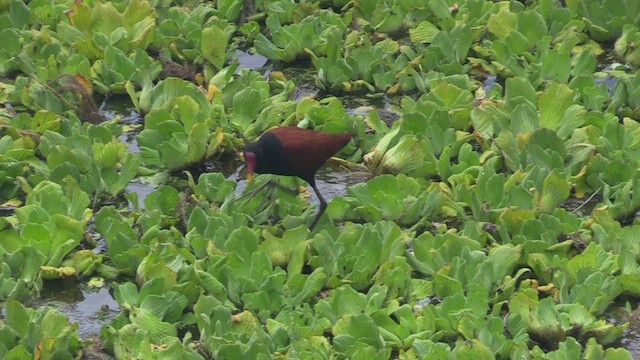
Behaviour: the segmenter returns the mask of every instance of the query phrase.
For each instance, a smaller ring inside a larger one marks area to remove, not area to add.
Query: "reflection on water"
[[[629,327],[624,332],[622,338],[611,345],[613,347],[621,347],[625,348],[630,352],[633,359],[640,359],[640,309],[637,304],[632,304],[628,303],[624,306],[614,305],[607,312],[607,320],[613,324],[617,325],[629,322]]]
[[[129,193],[136,193],[138,198],[138,203],[139,209],[144,209],[145,207],[144,201],[148,195],[156,189],[156,187],[152,185],[143,184],[135,182],[130,182],[125,191]],[[134,208],[130,203],[129,210],[133,210]]]
[[[73,279],[63,279],[65,280],[46,281],[41,292],[41,299],[35,299],[31,305],[36,308],[44,306],[50,306],[56,309],[68,317],[71,323],[78,323],[78,335],[84,339],[99,334],[101,326],[109,322],[120,311],[119,306],[107,288],[91,289],[78,282]]]
[[[118,97],[111,97],[106,99],[100,106],[99,110],[106,120],[111,120],[118,116],[121,123],[129,125],[143,124],[143,118],[136,110],[128,96],[120,96]]]
[[[484,90],[487,94],[488,93],[492,90],[496,83],[497,77],[496,75],[491,74],[487,74],[487,76],[483,83]]]
[[[633,359],[640,359],[640,324],[638,320],[633,320],[630,325],[630,326],[624,333],[623,337],[620,341],[620,345],[628,350],[631,354]]]
[[[237,49],[236,50],[234,57],[238,59],[240,68],[253,70],[261,68],[265,66],[268,60],[267,58],[259,54],[251,54],[241,50]]]

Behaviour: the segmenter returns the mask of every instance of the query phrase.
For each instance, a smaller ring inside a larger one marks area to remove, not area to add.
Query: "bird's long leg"
[[[312,188],[317,196],[320,203],[319,208],[311,225],[310,226],[310,231],[313,231],[314,228],[318,222],[325,211],[327,206],[327,204],[325,200],[317,188],[314,182],[313,184],[309,184],[313,187]]]

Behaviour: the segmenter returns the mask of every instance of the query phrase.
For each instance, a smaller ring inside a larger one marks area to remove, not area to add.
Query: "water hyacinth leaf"
[[[569,51],[563,51],[552,49],[543,60],[541,70],[541,75],[543,79],[556,81],[560,83],[566,83],[570,77],[571,71],[571,60]]]
[[[385,349],[384,343],[380,335],[380,330],[369,316],[362,314],[358,314],[352,316],[346,317],[339,320],[332,329],[334,336],[334,346],[336,350],[342,353],[352,355],[361,348],[365,346],[370,346],[375,350]],[[375,359],[380,357],[374,356]],[[390,348],[387,352],[391,352]],[[377,354],[374,350],[373,354]]]
[[[464,293],[463,285],[456,279],[446,275],[435,272],[433,285],[434,295],[440,298],[446,298],[447,296]]]
[[[597,65],[597,61],[593,53],[585,49],[578,54],[575,59],[575,66],[571,69],[571,73],[572,77],[576,77],[582,75],[590,76],[595,72]]]
[[[506,80],[505,100],[508,107],[513,110],[519,104],[521,104],[525,99],[528,104],[536,104],[537,100],[537,96],[535,90],[530,81],[524,78],[520,77],[514,77]]]
[[[291,299],[291,306],[297,306],[306,301],[311,297],[316,295],[325,285],[327,278],[324,268],[320,268],[322,267],[316,269],[308,276],[300,274],[294,276],[290,281],[291,283],[299,281],[295,277],[302,277],[304,280],[303,286],[299,289]]]
[[[558,83],[552,83],[543,93],[539,98],[540,122],[540,126],[542,126],[552,130],[556,130],[560,124],[567,110],[574,102],[574,93],[567,85]]]
[[[150,337],[153,342],[158,342],[165,337],[170,336],[174,337],[177,336],[177,329],[173,324],[163,321],[149,311],[144,309],[133,306],[124,306],[129,312],[129,318],[132,324],[134,324],[147,331]]]
[[[147,91],[141,91],[138,101],[140,107],[138,110],[146,115],[152,110],[162,110],[170,111],[173,107],[177,98],[183,96],[190,98],[195,100],[201,110],[208,109],[209,107],[205,94],[192,83],[178,78],[171,77],[160,81],[152,88]]]
[[[487,259],[493,266],[493,274],[495,281],[500,281],[505,277],[513,273],[513,271],[520,260],[520,256],[522,249],[520,246],[512,246],[511,244],[507,244],[498,247],[492,248]]]
[[[410,38],[412,42],[417,43],[430,43],[436,33],[440,31],[437,27],[428,21],[421,21],[416,28],[409,29]]]
[[[0,63],[0,74],[4,74],[8,73],[16,68],[17,66],[15,59],[16,55],[18,55],[21,49],[20,46],[20,34],[17,30],[13,29],[3,29],[0,33],[0,37],[6,40],[0,45],[0,60],[3,60]]]
[[[408,134],[401,137],[396,145],[384,153],[380,162],[380,164],[376,171],[378,173],[389,173],[393,174],[408,173],[416,169],[423,164],[423,160],[425,156],[425,150],[423,145],[417,137]]]
[[[190,128],[188,135],[188,143],[189,145],[186,159],[187,163],[191,164],[199,162],[204,159],[207,148],[207,143],[209,139],[209,127],[204,123],[199,123]]]
[[[632,273],[628,274],[620,274],[620,283],[625,293],[627,293],[633,296],[640,296],[640,274],[636,273]]]
[[[379,169],[383,157],[392,142],[399,133],[400,131],[400,123],[395,123],[390,131],[380,139],[380,140],[376,145],[373,151],[366,155],[365,155],[364,159],[370,169]]]
[[[541,35],[547,33],[547,25],[543,16],[539,11],[531,10],[525,10],[517,13],[517,31],[521,33],[528,39],[528,43],[533,44],[539,40]]]
[[[565,332],[560,324],[558,311],[554,308],[553,299],[548,298],[538,301],[538,296],[534,293],[534,289],[525,289],[517,292],[512,296],[509,302],[509,312],[520,317],[525,322],[527,330],[532,339],[536,339],[536,341],[544,341],[544,344],[553,345],[565,340]]]
[[[284,268],[289,262],[293,253],[299,244],[306,241],[309,234],[307,229],[304,227],[299,227],[285,231],[281,238],[271,235],[265,235],[266,239],[260,246],[261,249],[268,254],[273,264]]]
[[[174,323],[179,321],[188,302],[187,297],[174,291],[171,291],[161,295],[152,294],[145,296],[140,304],[140,308],[149,311],[163,320],[167,322]]]
[[[87,39],[95,38],[93,35],[111,34],[117,31],[121,32],[121,39],[113,43],[123,50],[127,51],[134,47],[145,49],[153,40],[155,32],[156,18],[156,14],[152,6],[149,2],[142,0],[134,0],[129,3],[125,10],[121,13],[116,9],[112,3],[97,3],[92,8],[87,4],[79,2],[74,4],[73,8],[67,15],[72,25],[83,33]]]
[[[115,195],[123,191],[129,184],[137,174],[140,161],[139,157],[131,153],[127,153],[119,173],[113,170],[103,172],[102,177],[110,195]]]
[[[225,61],[227,44],[229,40],[225,31],[215,26],[210,26],[202,30],[201,50],[205,59],[215,66],[218,70],[222,69]]]
[[[19,301],[15,300],[9,300],[6,304],[6,322],[17,334],[20,338],[24,338],[27,334],[27,331],[31,315],[33,311],[32,309],[29,309],[22,305]]]
[[[510,33],[516,30],[516,27],[518,23],[518,18],[517,14],[513,13],[506,9],[502,9],[496,14],[492,14],[489,18],[487,24],[488,30],[498,38],[504,41]]]
[[[451,353],[455,358],[467,358],[471,357],[475,359],[493,359],[495,358],[493,353],[490,349],[477,339],[474,339],[470,341],[458,341],[455,347]]]
[[[520,151],[517,146],[516,140],[512,132],[504,130],[506,131],[501,131],[497,138],[495,139],[495,143],[504,159],[505,163],[509,169],[513,171],[518,170],[521,166],[521,155]]]
[[[555,153],[563,159],[566,157],[567,150],[563,141],[555,132],[545,128],[541,128],[534,131],[528,139],[529,143],[527,144],[533,147],[538,147],[548,153]]]
[[[549,213],[553,213],[557,207],[557,206],[566,201],[570,194],[570,187],[564,175],[555,169],[554,169],[543,182],[543,187],[538,200],[537,208],[541,211]]]
[[[262,101],[261,94],[259,91],[252,88],[246,88],[235,94],[233,101],[234,115],[232,120],[240,129],[245,130],[252,124],[262,107]]]
[[[510,128],[514,134],[525,134],[533,131],[538,128],[538,116],[537,112],[535,108],[531,103],[526,102],[516,106],[513,110],[512,115],[511,124]]]

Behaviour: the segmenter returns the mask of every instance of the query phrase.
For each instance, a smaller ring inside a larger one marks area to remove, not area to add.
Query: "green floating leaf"
[[[427,21],[423,21],[418,24],[418,26],[409,30],[410,38],[412,42],[417,43],[430,43],[436,33],[440,31],[436,26],[431,23]]]
[[[540,97],[538,106],[540,111],[540,126],[553,130],[557,130],[568,108],[574,104],[574,93],[567,85],[558,83],[552,83],[543,93]]]
[[[570,192],[570,186],[565,176],[557,170],[555,168],[543,182],[543,187],[538,202],[537,206],[540,211],[549,213],[553,213],[558,206],[569,198]]]
[[[205,59],[210,62],[219,70],[223,67],[226,57],[226,50],[229,40],[225,31],[216,26],[211,26],[202,30],[201,50]]]

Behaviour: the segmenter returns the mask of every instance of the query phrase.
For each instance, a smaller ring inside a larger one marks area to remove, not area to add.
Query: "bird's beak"
[[[248,152],[244,154],[246,164],[247,174],[247,181],[249,184],[252,182],[255,170],[256,164],[256,157],[254,153]]]

